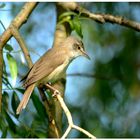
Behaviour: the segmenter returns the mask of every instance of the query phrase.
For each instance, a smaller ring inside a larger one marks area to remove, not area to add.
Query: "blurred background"
[[[87,130],[97,137],[100,138],[121,138],[126,137],[135,138],[140,137],[140,52],[140,40],[139,42],[140,33],[134,30],[118,25],[109,23],[101,24],[87,18],[81,18],[80,20],[85,48],[91,59],[90,61],[82,57],[78,58],[71,63],[67,71],[67,79],[65,95],[65,101],[72,114],[74,122],[78,125]],[[22,112],[20,116],[15,116],[15,111],[18,103],[22,96],[24,89],[20,86],[23,84],[19,82],[22,78],[29,70],[26,61],[18,44],[12,37],[7,44],[7,46],[4,50],[4,64],[5,62],[3,78],[3,109],[0,115],[0,137],[7,138],[26,137],[43,138],[47,137],[47,118],[39,95],[36,90],[26,109]],[[39,4],[32,13],[27,23],[21,27],[20,32],[25,41],[30,53],[31,57],[34,63],[45,52],[52,47],[56,23],[57,14],[56,11],[56,3],[45,2]],[[101,3],[93,2],[78,3],[92,12],[101,13],[105,13],[122,16],[135,21],[140,22],[140,3],[133,3],[99,2]],[[14,2],[10,3],[0,2],[0,35],[7,28],[11,21],[17,14],[25,3]],[[69,134],[69,138],[80,137],[87,137],[74,129],[73,131]],[[16,71],[18,72],[17,78],[12,78],[10,71],[10,66],[11,62],[15,67]],[[63,132],[67,127],[67,120],[65,116],[63,118]],[[78,73],[82,74],[79,76],[76,74]],[[75,74],[75,76],[69,75],[70,74]]]

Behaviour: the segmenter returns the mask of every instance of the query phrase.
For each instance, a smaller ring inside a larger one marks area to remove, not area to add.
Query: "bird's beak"
[[[91,59],[87,53],[83,50],[81,50],[83,56],[84,56],[88,59],[90,60]]]

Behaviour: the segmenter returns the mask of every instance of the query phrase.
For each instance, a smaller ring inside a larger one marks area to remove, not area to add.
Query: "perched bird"
[[[21,101],[16,111],[17,115],[18,114],[22,111],[21,110],[25,108],[33,91],[35,87],[36,86],[40,84],[40,83],[47,84],[48,82],[53,83],[62,78],[63,78],[66,72],[67,68],[72,61],[74,59],[79,56],[84,56],[88,58],[89,60],[89,57],[85,51],[82,41],[72,36],[68,36],[58,47],[54,47],[48,50],[32,67],[25,77],[23,78],[24,82],[23,86],[26,88],[25,92]]]

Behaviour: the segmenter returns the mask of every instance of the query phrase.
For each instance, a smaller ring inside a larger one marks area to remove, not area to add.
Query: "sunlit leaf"
[[[80,21],[77,17],[72,20],[74,28],[78,35],[82,38],[83,38],[82,32],[81,23]]]
[[[64,17],[73,15],[77,15],[75,12],[69,11],[67,12],[62,13],[59,17],[59,20],[62,20]]]
[[[7,57],[10,70],[11,76],[13,80],[16,80],[18,71],[17,66],[16,60],[14,58],[11,54],[7,53]]]
[[[68,22],[70,26],[71,30],[74,30],[74,25],[72,21],[73,20],[69,20]]]

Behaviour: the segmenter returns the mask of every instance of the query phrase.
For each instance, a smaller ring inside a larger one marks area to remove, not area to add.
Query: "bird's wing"
[[[66,53],[66,51],[62,49],[64,48],[59,47],[56,49],[57,48],[53,49],[53,48],[46,52],[34,65],[29,73],[28,72],[27,79],[25,81],[24,86],[27,87],[32,84],[38,81],[47,76],[54,70],[64,62],[67,56]]]

